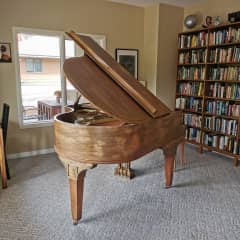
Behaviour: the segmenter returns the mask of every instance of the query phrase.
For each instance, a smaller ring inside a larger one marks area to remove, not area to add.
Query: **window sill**
[[[34,123],[35,122],[31,123],[24,123],[20,124],[20,129],[32,128],[47,127],[52,127],[53,125],[53,120],[49,121],[50,120],[46,121],[42,121]]]

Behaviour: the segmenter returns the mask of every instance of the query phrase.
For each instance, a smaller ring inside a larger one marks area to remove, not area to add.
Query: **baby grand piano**
[[[184,143],[184,127],[181,123],[181,113],[176,111],[171,111],[156,97],[135,79],[106,52],[90,38],[86,36],[79,36],[72,31],[67,34],[84,50],[85,55],[81,57],[71,58],[66,60],[63,67],[66,76],[76,89],[89,100],[91,104],[75,104],[73,111],[69,111],[55,116],[54,126],[55,142],[55,149],[59,157],[66,169],[69,180],[71,200],[71,206],[73,222],[75,225],[81,219],[83,195],[84,177],[87,170],[92,168],[99,164],[119,164],[115,171],[116,174],[132,176],[130,162],[160,147],[163,151],[165,159],[165,183],[166,187],[170,187],[172,183],[174,161],[178,144]]]

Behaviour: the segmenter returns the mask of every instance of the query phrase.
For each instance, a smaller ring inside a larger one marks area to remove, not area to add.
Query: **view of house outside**
[[[44,116],[40,116],[39,104],[41,103],[52,106],[55,110],[54,114],[61,111],[61,107],[54,94],[57,91],[61,91],[61,83],[60,54],[59,37],[46,36],[18,33],[18,51],[20,71],[23,115],[23,121],[30,121],[49,120],[53,117],[48,115]],[[74,43],[70,40],[65,40],[66,58],[74,56]],[[68,89],[72,89],[74,91],[72,86],[68,84]],[[44,113],[44,111],[40,113]]]

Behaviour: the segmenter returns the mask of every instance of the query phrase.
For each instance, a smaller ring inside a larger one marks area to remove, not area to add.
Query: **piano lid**
[[[81,58],[75,58],[66,60],[64,64],[64,71],[70,82],[87,98],[94,104],[103,110],[125,121],[132,122],[145,120],[153,117],[154,118],[163,116],[169,113],[170,109],[148,90],[143,86],[92,39],[88,36],[78,35],[72,31],[67,34],[83,49],[86,56]],[[122,113],[119,117],[120,104],[122,107]],[[94,71],[90,71],[91,67]],[[115,100],[114,96],[118,96]]]

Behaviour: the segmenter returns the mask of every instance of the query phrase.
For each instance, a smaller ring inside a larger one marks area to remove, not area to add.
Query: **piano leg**
[[[170,188],[172,186],[173,172],[175,159],[175,155],[165,155],[165,186],[166,188]]]
[[[73,224],[76,225],[81,218],[82,216],[82,211],[83,197],[84,183],[84,179],[86,172],[87,171],[84,171],[79,174],[78,179],[73,179],[69,178],[70,191],[71,205],[71,210],[72,214]]]
[[[165,162],[165,186],[166,188],[170,188],[172,186],[173,174],[175,158],[176,156],[177,146],[172,146],[171,148],[163,149],[164,156]]]
[[[180,161],[181,165],[184,165],[185,161],[184,160],[184,149],[185,143],[183,142],[181,143],[180,144]]]
[[[69,180],[70,191],[71,205],[71,210],[72,214],[73,224],[76,225],[81,218],[82,216],[83,193],[84,189],[84,178],[87,170],[96,166],[97,165],[91,164],[83,164],[61,159],[66,169]]]

